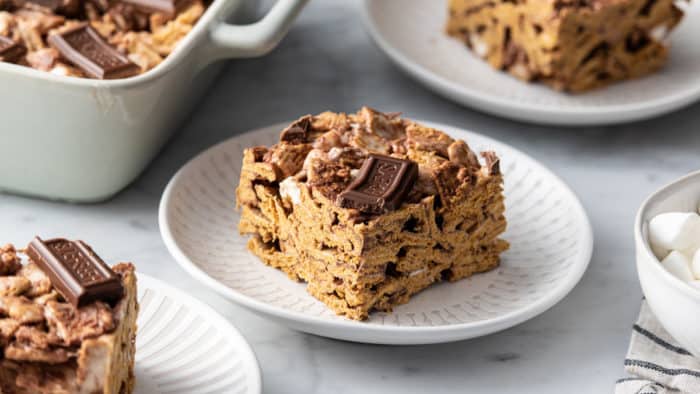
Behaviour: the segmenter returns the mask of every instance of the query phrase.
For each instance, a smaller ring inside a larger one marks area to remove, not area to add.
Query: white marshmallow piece
[[[695,279],[700,281],[700,250],[697,250],[692,257],[691,264],[691,270]]]
[[[690,284],[690,285],[698,289],[700,289],[700,280],[694,280],[688,283]]]
[[[660,261],[664,259],[669,253],[670,251],[664,248],[659,247],[656,245],[650,243],[650,245],[651,249],[654,254],[659,260]]]
[[[672,274],[678,278],[684,281],[689,282],[695,280],[690,268],[690,262],[686,256],[682,253],[677,251],[673,251],[661,262],[665,269]]]
[[[655,27],[649,31],[649,36],[653,39],[658,42],[662,42],[665,41],[669,33],[669,29],[667,25],[663,24]]]
[[[285,179],[279,184],[279,188],[280,196],[285,199],[289,199],[295,205],[301,204],[301,192],[294,177],[290,176]]]
[[[699,247],[694,245],[694,246],[684,250],[680,250],[680,252],[684,254],[688,259],[688,260],[692,262],[693,259],[696,252],[699,250],[698,248]]]
[[[654,249],[661,249],[681,251],[696,251],[700,246],[700,217],[697,213],[691,212],[687,213],[677,212],[659,214],[650,220],[649,225],[649,240]]]
[[[484,58],[488,55],[489,51],[489,47],[488,43],[481,38],[478,34],[471,34],[469,38],[470,38],[470,42],[473,50],[479,57]]]

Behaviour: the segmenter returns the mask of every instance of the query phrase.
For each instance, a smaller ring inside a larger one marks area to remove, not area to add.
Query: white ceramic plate
[[[136,378],[135,394],[259,394],[261,390],[261,379],[257,360],[251,348],[236,328],[207,305],[160,281],[139,273],[138,280],[140,311],[137,322],[138,326],[135,372]]]
[[[633,121],[660,115],[681,108],[700,98],[700,46],[696,43],[700,34],[700,2],[694,1],[687,9],[686,19],[672,35],[672,54],[669,64],[660,72],[642,79],[625,82],[584,94],[572,95],[557,92],[541,85],[523,83],[508,75],[494,70],[474,55],[461,43],[443,34],[447,15],[447,0],[364,0],[365,23],[377,43],[401,69],[436,92],[461,104],[503,117],[543,124],[578,125],[609,124]]]
[[[527,320],[544,311],[562,299],[580,279],[588,264],[592,249],[592,232],[586,214],[576,197],[564,183],[537,162],[509,146],[483,136],[446,126],[427,123],[456,137],[464,139],[476,150],[493,149],[501,156],[505,180],[508,230],[504,237],[511,242],[511,249],[504,254],[500,268],[456,283],[440,283],[418,294],[408,304],[397,307],[393,313],[374,313],[367,322],[353,321],[337,316],[305,291],[305,285],[290,281],[285,274],[265,265],[246,250],[246,238],[238,234],[239,213],[235,210],[235,189],[238,183],[243,148],[275,143],[283,124],[234,137],[200,154],[181,169],[168,184],[161,201],[159,218],[162,237],[171,254],[192,275],[227,298],[265,316],[296,329],[324,336],[353,341],[388,344],[415,344],[445,342],[475,337],[499,331]]]

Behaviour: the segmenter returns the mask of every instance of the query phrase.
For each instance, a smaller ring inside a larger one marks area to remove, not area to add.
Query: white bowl
[[[644,202],[638,212],[634,230],[635,234],[637,269],[644,294],[651,309],[664,328],[686,349],[700,358],[700,298],[700,290],[670,274],[661,264],[650,248],[648,241],[648,222],[655,216],[661,213],[675,211],[687,212],[696,211],[700,200],[700,171],[685,176],[657,191]]]
[[[257,4],[257,0],[215,0],[194,28],[180,43],[177,49],[153,70],[132,78],[104,81],[60,76],[0,61],[0,144],[3,148],[0,157],[0,189],[48,198],[78,201],[98,201],[110,197],[132,181],[152,159],[216,76],[222,63],[214,64],[217,59],[260,56],[272,49],[281,39],[307,0],[280,0],[262,20],[251,25],[237,26],[226,24],[225,19],[238,19],[248,9]]]

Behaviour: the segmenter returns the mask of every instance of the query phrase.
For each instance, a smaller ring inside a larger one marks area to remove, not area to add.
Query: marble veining
[[[565,128],[530,125],[499,119],[461,107],[434,95],[399,72],[377,48],[360,26],[360,1],[326,0],[311,2],[280,47],[265,58],[230,61],[216,84],[153,164],[133,185],[107,203],[78,206],[0,194],[0,242],[27,243],[34,235],[85,238],[107,261],[134,260],[141,271],[159,278],[209,303],[235,324],[250,341],[261,363],[265,393],[506,393],[538,392],[542,394],[611,392],[614,380],[622,375],[622,363],[640,303],[641,293],[635,273],[632,228],[635,211],[647,195],[665,183],[698,167],[700,104],[657,119],[614,127]],[[561,303],[531,321],[501,333],[482,338],[450,344],[408,347],[390,347],[347,343],[302,334],[270,322],[226,302],[191,279],[170,258],[158,234],[157,211],[160,194],[173,173],[198,152],[237,133],[324,110],[353,111],[365,104],[387,111],[401,110],[406,116],[456,125],[497,138],[530,154],[560,175],[580,197],[589,214],[595,233],[595,249],[590,268],[579,285]]]

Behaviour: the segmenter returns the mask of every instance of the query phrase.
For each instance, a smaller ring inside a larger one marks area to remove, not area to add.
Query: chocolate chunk
[[[644,16],[649,16],[651,13],[652,8],[657,4],[657,0],[647,0],[646,4],[645,4],[639,12],[639,15]]]
[[[74,28],[58,33],[49,34],[48,42],[61,53],[62,57],[69,61],[90,76],[99,79],[112,79],[129,77],[138,74],[140,70],[139,66],[133,63],[111,46],[105,42],[99,34],[87,24],[82,24]]]
[[[304,143],[306,142],[309,129],[311,126],[311,116],[307,115],[294,122],[289,126],[283,130],[280,136],[280,141],[296,144]]]
[[[19,43],[14,42],[13,40],[4,36],[0,36],[0,61],[14,63],[21,59],[21,57],[25,55],[27,51],[25,46]]]
[[[178,11],[182,9],[184,5],[189,4],[188,0],[121,0],[123,3],[131,5],[140,11],[146,13],[160,13],[173,18]]]
[[[28,246],[26,252],[33,262],[39,266],[50,279],[54,287],[65,299],[76,307],[84,306],[98,300],[110,302],[119,300],[123,294],[123,289],[120,277],[111,270],[100,257],[96,255],[88,245],[81,241],[71,241],[59,238],[44,241],[37,237]]]
[[[489,151],[481,152],[481,156],[485,159],[489,175],[496,175],[500,174],[500,160],[495,152]]]
[[[149,27],[149,15],[136,9],[135,7],[129,4],[119,3],[112,6],[111,7],[107,1],[108,10],[106,12],[107,16],[113,20],[118,30],[123,32],[136,31],[146,31]],[[102,0],[91,0],[95,2]]]
[[[628,52],[633,53],[638,52],[647,46],[652,42],[645,31],[639,28],[629,34],[625,41],[625,47]]]
[[[417,179],[418,173],[418,165],[412,161],[374,154],[370,154],[361,167],[359,175],[336,199],[336,204],[343,208],[352,208],[364,213],[379,214],[396,209],[400,206]]]
[[[110,0],[88,0],[87,2],[91,4],[89,5],[93,5],[102,13],[108,13],[106,12],[112,8],[117,8],[121,3],[114,4],[114,6],[113,7]]]

